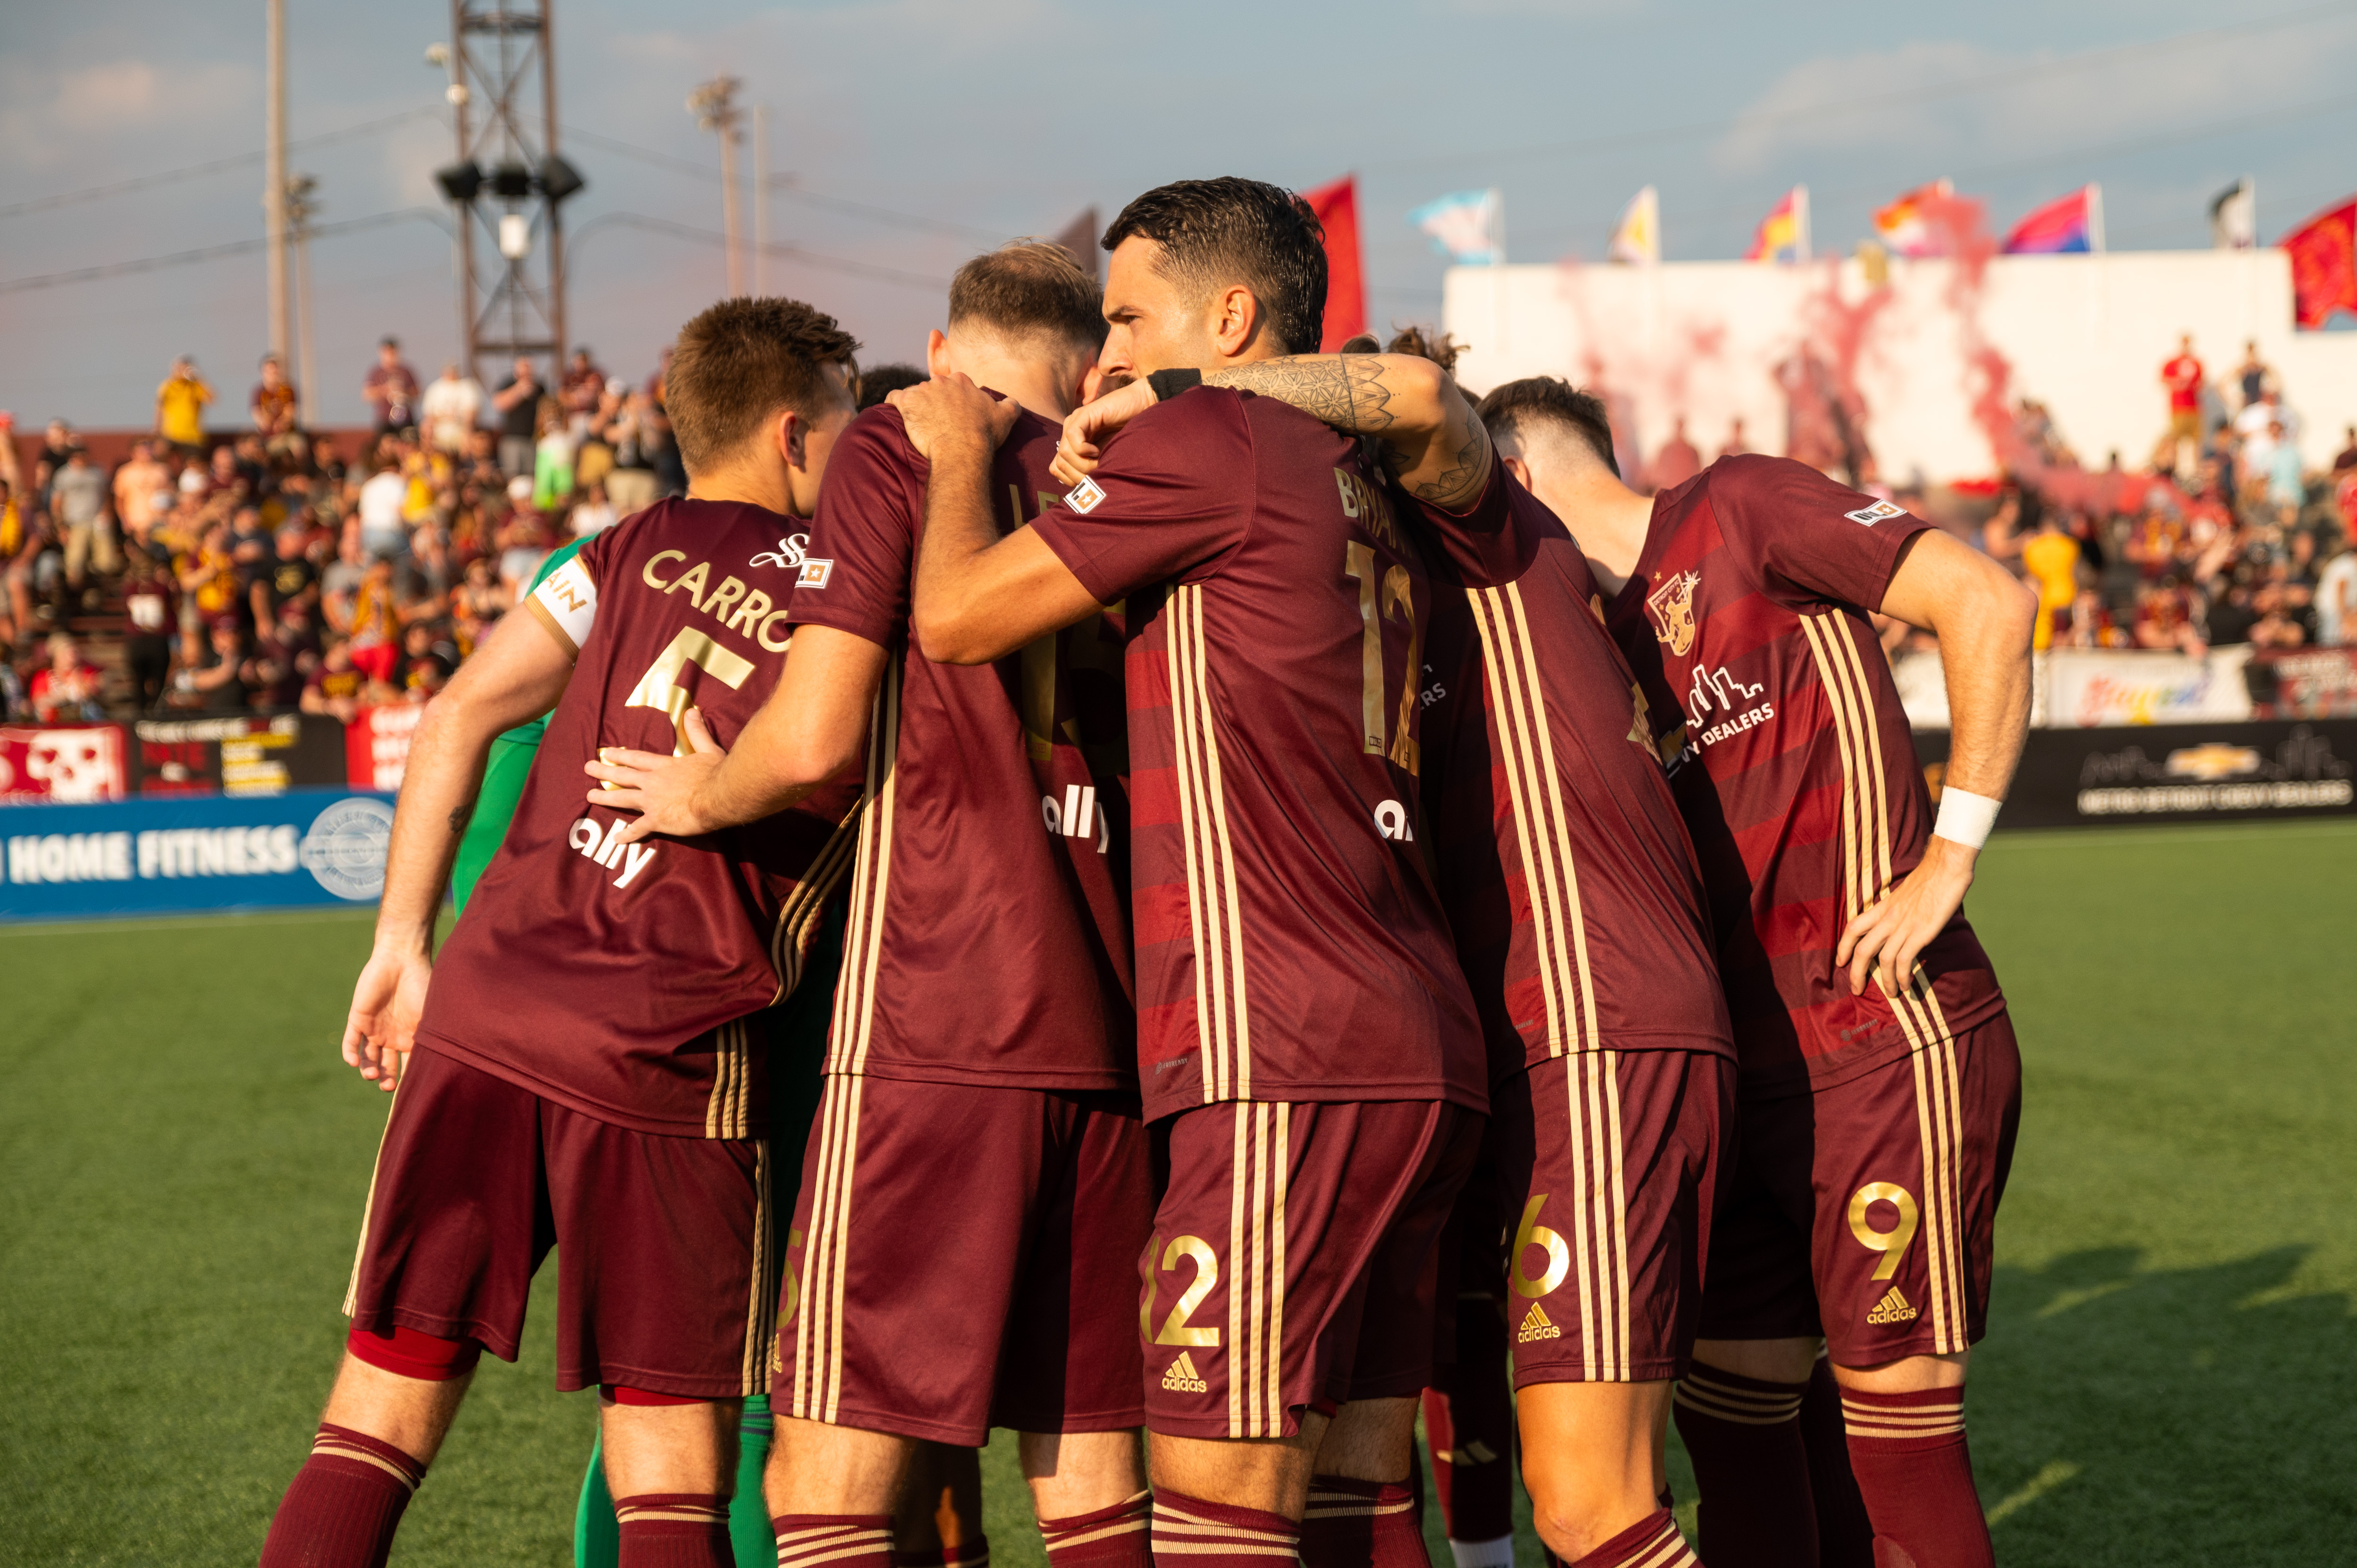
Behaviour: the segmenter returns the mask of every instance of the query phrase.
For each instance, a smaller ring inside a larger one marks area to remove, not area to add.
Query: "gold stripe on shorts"
[[[858,1124],[865,1079],[852,1074],[829,1074],[820,1112],[818,1168],[798,1288],[798,1311],[794,1321],[795,1365],[787,1413],[796,1418],[834,1423],[839,1407],[844,1361],[843,1307],[847,1268],[848,1217],[852,1201]]]

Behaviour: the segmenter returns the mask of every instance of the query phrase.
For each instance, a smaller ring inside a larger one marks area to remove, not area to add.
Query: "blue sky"
[[[1383,0],[1138,5],[1053,0],[890,0],[773,5],[555,0],[563,123],[708,169],[717,154],[682,104],[697,81],[726,70],[771,109],[771,166],[819,198],[847,198],[926,220],[896,223],[783,198],[773,205],[773,236],[840,261],[936,279],[995,238],[1054,231],[1092,203],[1105,213],[1168,177],[1236,172],[1300,187],[1358,172],[1372,314],[1383,322],[1437,317],[1441,265],[1402,214],[1437,193],[1479,185],[1503,188],[1512,260],[1600,255],[1615,214],[1640,185],[1657,185],[1671,260],[1738,256],[1757,219],[1794,181],[1813,187],[1818,248],[1848,248],[1890,195],[1943,174],[1988,203],[1999,227],[2047,198],[2099,178],[2115,250],[2205,246],[2207,199],[2238,175],[2257,177],[2264,240],[2357,188],[2356,5],[1994,1],[1973,8],[1706,0]],[[253,152],[262,145],[263,8],[91,0],[14,15],[0,56],[0,208]],[[191,351],[238,406],[266,337],[264,261],[250,253],[89,283],[0,291],[0,403],[27,423],[59,413],[90,426],[143,422],[172,354]],[[309,137],[411,112],[384,130],[295,153],[294,167],[319,177],[323,223],[437,204],[429,173],[451,156],[440,75],[422,57],[448,32],[447,7],[288,0],[293,135]],[[673,328],[723,289],[717,249],[603,217],[627,214],[716,231],[718,183],[576,139],[564,148],[590,183],[566,211],[575,233],[573,330],[614,371],[642,374]],[[457,315],[447,232],[415,218],[315,243],[321,410],[333,422],[361,414],[358,383],[376,336],[395,331],[428,376],[455,346]],[[244,240],[260,234],[260,165],[253,162],[120,196],[0,216],[0,283]],[[942,290],[802,262],[771,263],[769,286],[816,301],[865,338],[869,361],[917,356]]]

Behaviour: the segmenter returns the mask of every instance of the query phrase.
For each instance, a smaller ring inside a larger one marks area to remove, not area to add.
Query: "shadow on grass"
[[[2357,1319],[2344,1293],[2296,1293],[2291,1281],[2311,1249],[2285,1246],[2225,1263],[2180,1270],[2143,1268],[2137,1249],[2100,1249],[2062,1255],[2040,1269],[1998,1268],[1988,1337],[1975,1352],[1969,1416],[1976,1475],[2001,1560],[2013,1564],[2309,1563],[2344,1561],[2357,1517],[2357,1476],[2349,1465],[2357,1389]]]

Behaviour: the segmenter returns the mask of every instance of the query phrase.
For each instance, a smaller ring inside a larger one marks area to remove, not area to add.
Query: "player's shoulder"
[[[837,438],[829,458],[829,469],[848,456],[857,460],[883,462],[898,467],[912,469],[922,462],[908,435],[902,412],[888,403],[877,404],[856,414]]]

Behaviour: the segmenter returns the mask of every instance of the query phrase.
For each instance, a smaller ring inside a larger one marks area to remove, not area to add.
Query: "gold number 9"
[[[1512,1286],[1519,1294],[1533,1298],[1544,1296],[1556,1289],[1567,1275],[1571,1262],[1569,1248],[1558,1233],[1535,1222],[1548,1195],[1534,1195],[1527,1202],[1514,1242],[1510,1267]],[[1544,1250],[1549,1260],[1544,1275],[1534,1282],[1525,1273],[1523,1262],[1525,1250],[1535,1245]]]
[[[1892,1278],[1919,1226],[1919,1208],[1910,1194],[1896,1184],[1877,1182],[1863,1186],[1855,1195],[1848,1208],[1848,1224],[1861,1246],[1883,1255],[1871,1278],[1878,1281]],[[1900,1219],[1896,1227],[1886,1232],[1872,1228],[1867,1219],[1868,1207],[1878,1201],[1889,1202],[1896,1208]]]

